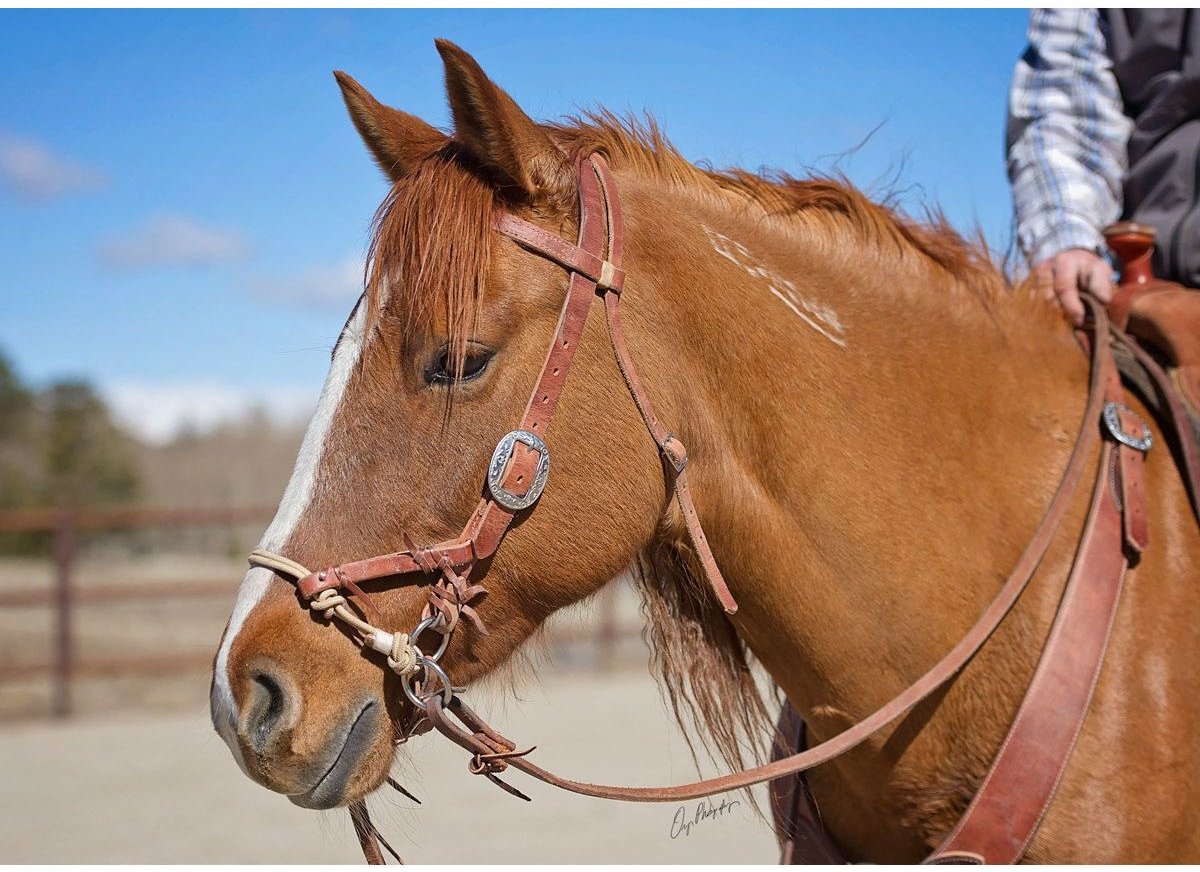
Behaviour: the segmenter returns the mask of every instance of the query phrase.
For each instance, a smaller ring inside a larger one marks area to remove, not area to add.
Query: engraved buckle
[[[489,464],[487,482],[489,490],[494,500],[503,507],[511,511],[520,511],[533,505],[538,499],[543,491],[548,478],[550,458],[548,448],[542,439],[527,430],[514,430],[502,437],[495,449]],[[504,489],[502,482],[505,471],[512,456],[518,441],[539,454],[539,459],[532,481],[524,494],[514,494]]]
[[[1153,435],[1151,429],[1138,415],[1125,405],[1114,402],[1109,402],[1104,405],[1102,416],[1105,426],[1111,436],[1118,442],[1141,452],[1146,453],[1153,445]],[[1119,415],[1122,411],[1133,417],[1141,425],[1143,433],[1140,437],[1127,433],[1124,429]]]

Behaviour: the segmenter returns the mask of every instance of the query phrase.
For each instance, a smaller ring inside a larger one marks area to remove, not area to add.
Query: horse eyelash
[[[431,386],[452,386],[472,381],[483,375],[489,367],[494,355],[490,350],[480,349],[468,349],[463,360],[463,370],[459,375],[450,371],[451,352],[449,346],[443,346],[434,360],[426,370],[426,382]],[[470,364],[474,358],[482,361],[477,368],[471,369]]]

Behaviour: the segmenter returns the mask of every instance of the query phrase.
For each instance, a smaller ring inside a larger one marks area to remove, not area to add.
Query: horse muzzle
[[[233,712],[217,711],[219,700],[214,694],[214,722],[245,773],[254,781],[274,791],[287,795],[292,802],[305,808],[328,809],[361,799],[386,778],[393,751],[385,704],[373,692],[361,692],[348,699],[326,693],[306,698],[300,684],[278,661],[262,656],[251,659],[233,683]]]

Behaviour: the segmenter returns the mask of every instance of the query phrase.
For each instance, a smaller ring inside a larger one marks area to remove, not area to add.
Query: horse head
[[[336,73],[352,120],[392,187],[377,215],[365,287],[333,351],[331,367],[280,507],[260,546],[305,566],[328,567],[385,552],[431,553],[421,546],[454,540],[489,490],[485,477],[498,442],[519,424],[524,406],[548,401],[530,394],[559,328],[568,273],[494,230],[497,215],[516,216],[557,238],[574,239],[580,219],[578,161],[551,128],[537,125],[457,46],[439,41],[455,127],[449,137],[412,115],[384,106],[348,75]],[[459,625],[440,664],[456,683],[468,685],[506,661],[551,613],[588,596],[636,563],[653,539],[679,541],[678,518],[664,521],[663,467],[609,349],[601,317],[586,322],[561,398],[562,409],[540,449],[553,466],[537,505],[515,508],[504,546],[454,569],[453,613],[445,616]],[[396,745],[418,718],[383,654],[318,609],[307,609],[291,582],[262,564],[247,572],[217,656],[211,698],[213,721],[248,776],[304,806],[325,808],[356,800],[383,783]],[[431,610],[430,572],[439,573],[436,559],[424,572],[365,582],[345,606],[376,628],[411,629]],[[665,349],[645,348],[638,364],[669,369]],[[625,259],[636,270],[645,256],[631,248]]]

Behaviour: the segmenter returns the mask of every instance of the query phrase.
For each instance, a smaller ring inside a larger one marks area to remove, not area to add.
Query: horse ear
[[[360,84],[345,72],[335,70],[334,75],[341,90],[349,114],[357,130],[383,172],[393,181],[397,181],[413,170],[418,161],[445,143],[447,136],[415,116],[381,104]]]
[[[502,187],[514,189],[526,199],[535,199],[570,186],[570,165],[543,129],[539,127],[522,111],[511,97],[491,81],[472,57],[456,45],[440,38],[436,44],[444,62],[448,95],[455,125],[455,135],[486,168],[495,173]]]

